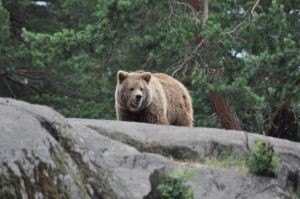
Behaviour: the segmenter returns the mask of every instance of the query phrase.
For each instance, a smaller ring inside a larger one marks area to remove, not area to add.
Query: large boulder
[[[253,198],[292,198],[299,187],[300,144],[284,140],[272,138],[266,138],[272,143],[280,161],[275,178],[256,176],[242,169],[211,167],[199,167],[197,163],[199,159],[208,156],[217,157],[221,152],[226,151],[237,157],[247,158],[249,154],[246,144],[246,133],[237,131],[227,131],[219,129],[197,128],[190,128],[115,121],[80,119],[67,119],[49,107],[31,104],[6,98],[0,98],[0,198],[108,198],[132,199],[151,198],[155,193],[159,180],[178,168],[192,172],[193,176],[188,181],[195,194],[195,198]],[[254,140],[262,136],[248,133],[247,139],[250,147]]]

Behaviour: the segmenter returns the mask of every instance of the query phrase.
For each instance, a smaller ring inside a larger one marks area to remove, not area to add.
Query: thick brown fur
[[[118,81],[115,93],[115,103],[117,119],[123,121],[132,121],[159,124],[165,124],[181,126],[193,126],[193,113],[191,97],[184,85],[175,79],[163,73],[153,73],[141,71],[131,72],[119,71],[117,77]],[[141,99],[137,100],[137,94]]]

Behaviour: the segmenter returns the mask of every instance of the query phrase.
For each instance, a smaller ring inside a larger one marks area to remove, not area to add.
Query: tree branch
[[[36,90],[41,91],[40,89],[36,87],[31,85],[27,85],[22,82],[21,81],[16,79],[12,77],[7,76],[6,78],[15,83],[25,88],[35,94],[37,95],[39,94],[34,91]]]
[[[2,70],[0,70],[0,77],[3,76],[4,76],[8,73],[6,71]]]
[[[2,78],[10,93],[13,97],[15,100],[16,98],[16,96],[14,92],[13,91],[13,90],[7,81],[5,77],[2,77]]]
[[[261,0],[257,0],[251,10],[252,17],[254,15],[254,11],[258,5],[260,1]]]
[[[232,30],[225,33],[226,34],[230,35],[231,34],[233,33],[241,27],[246,21],[250,19],[249,9],[247,9],[246,16],[244,20],[242,21],[237,25]],[[256,1],[252,7],[250,11],[251,15],[254,16],[254,11],[258,6],[258,5],[260,2],[260,0],[256,0]]]

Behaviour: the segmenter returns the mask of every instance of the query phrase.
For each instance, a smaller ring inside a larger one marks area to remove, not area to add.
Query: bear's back
[[[159,81],[165,91],[166,94],[172,94],[170,95],[177,94],[185,94],[189,96],[188,91],[184,85],[180,82],[172,77],[163,73],[153,73],[152,75]]]
[[[176,124],[181,122],[177,120],[181,120],[183,116],[178,114],[181,113],[187,113],[187,115],[193,115],[192,103],[191,98],[188,91],[184,85],[182,83],[168,75],[161,73],[156,73],[152,74],[160,83],[165,93],[167,100],[168,107],[167,109],[167,113],[168,117],[171,122],[171,124]]]

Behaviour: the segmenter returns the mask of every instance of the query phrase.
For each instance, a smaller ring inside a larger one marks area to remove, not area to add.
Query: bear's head
[[[138,112],[143,109],[147,107],[151,103],[153,96],[151,88],[150,90],[151,73],[149,72],[140,71],[134,72],[129,72],[119,70],[117,75],[118,83],[118,85],[116,89],[116,101],[119,107],[128,110],[132,112]]]

